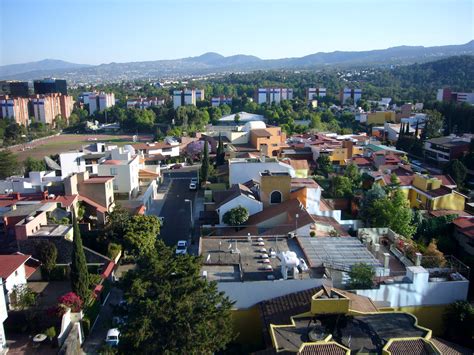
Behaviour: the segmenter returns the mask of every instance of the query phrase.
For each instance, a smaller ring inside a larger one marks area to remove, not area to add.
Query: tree
[[[433,138],[440,137],[442,133],[443,123],[443,117],[441,113],[435,110],[430,110],[426,112],[427,114],[427,119],[425,123],[425,127],[422,135],[422,139],[429,139]]]
[[[223,222],[230,226],[236,226],[236,228],[244,223],[248,220],[249,216],[248,210],[244,207],[243,206],[240,206],[233,208],[226,212],[223,216]]]
[[[31,157],[27,157],[27,158],[24,162],[25,173],[25,177],[28,177],[30,172],[33,171],[43,171],[47,170],[45,162],[42,160],[35,159]]]
[[[370,289],[373,285],[373,280],[375,276],[375,272],[374,268],[370,265],[363,263],[359,263],[352,266],[349,273],[350,279],[350,285],[351,289]]]
[[[221,134],[219,134],[219,138],[217,150],[216,155],[216,165],[219,166],[224,164],[225,160],[225,152],[222,139]]]
[[[11,298],[12,303],[15,308],[21,311],[27,310],[36,305],[37,297],[36,293],[33,292],[28,286],[24,285],[17,285],[13,287]]]
[[[346,167],[344,174],[344,176],[348,178],[351,182],[353,191],[354,190],[360,188],[360,186],[362,179],[361,175],[358,168],[355,164],[351,163]]]
[[[335,176],[332,180],[332,184],[333,196],[336,198],[351,197],[353,192],[353,187],[352,182],[348,177],[342,176]]]
[[[43,240],[36,245],[35,252],[38,259],[42,263],[41,267],[47,279],[48,279],[51,273],[56,266],[57,254],[58,252],[55,244],[47,240]]]
[[[327,155],[323,154],[319,156],[316,162],[317,162],[317,171],[321,174],[327,177],[330,172],[332,172],[332,165],[330,159]]]
[[[453,178],[459,188],[462,186],[465,179],[466,178],[467,170],[466,166],[460,161],[457,159],[453,159],[455,160],[452,160],[446,165],[444,169],[444,173],[449,175]]]
[[[72,291],[80,297],[84,301],[88,300],[89,296],[89,275],[84,251],[79,226],[76,219],[74,217],[73,228],[73,246],[71,259],[72,259],[70,274],[71,286]]]
[[[140,255],[152,253],[154,250],[154,243],[160,231],[160,223],[158,218],[153,215],[134,215],[129,220],[124,230],[123,244],[126,249],[136,255]]]
[[[107,234],[114,240],[122,242],[125,229],[131,217],[130,212],[121,206],[122,205],[117,204],[114,209],[107,217],[107,222],[105,228]]]
[[[426,268],[441,268],[445,266],[446,262],[446,260],[443,253],[442,252],[438,250],[437,243],[435,239],[432,239],[425,252],[423,255],[422,262],[422,266]]]
[[[209,164],[210,166],[209,157],[209,149],[208,145],[210,145],[206,142],[205,141],[203,155],[201,164],[201,169],[200,174],[201,182],[205,182],[208,181],[209,173]]]
[[[18,161],[16,157],[10,150],[7,149],[5,150],[0,151],[0,179],[5,179],[9,177],[18,173],[20,169],[19,170],[20,167]]]
[[[240,121],[240,114],[238,113],[237,112],[234,116],[234,121],[237,125]]]
[[[474,306],[467,301],[456,301],[448,306],[444,314],[445,333],[447,338],[456,342],[470,347],[474,347]]]
[[[136,269],[128,272],[124,277],[122,283],[124,297],[128,304],[127,311],[128,321],[121,329],[121,336],[119,348],[123,353],[176,354],[212,354],[224,349],[227,344],[235,338],[232,324],[231,313],[232,303],[223,292],[219,292],[215,282],[209,282],[201,277],[201,259],[188,255],[176,257],[172,249],[166,246],[159,239],[156,244],[156,252],[142,257],[138,260]]]
[[[408,238],[412,237],[416,230],[416,227],[411,224],[413,217],[413,213],[410,207],[406,197],[401,189],[397,188],[393,196],[390,200],[391,204],[391,209],[392,213],[389,224],[390,228],[394,231]]]

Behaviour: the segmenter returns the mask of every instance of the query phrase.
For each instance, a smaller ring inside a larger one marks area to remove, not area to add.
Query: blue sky
[[[154,0],[0,0],[0,65],[28,62],[49,58],[60,59],[77,63],[93,64],[178,58],[199,55],[210,50],[224,55],[250,54],[265,58],[275,58],[301,56],[317,52],[378,49],[401,45],[420,45],[429,46],[466,43],[474,38],[474,15],[473,0],[246,0]]]

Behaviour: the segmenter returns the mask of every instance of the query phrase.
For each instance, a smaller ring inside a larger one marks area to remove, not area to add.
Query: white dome
[[[129,145],[125,145],[123,148],[123,150],[132,154],[133,155],[135,155],[135,150],[133,146]]]
[[[243,131],[248,132],[253,129],[264,129],[266,128],[266,124],[264,122],[260,121],[249,121],[251,122],[247,122],[244,126]]]

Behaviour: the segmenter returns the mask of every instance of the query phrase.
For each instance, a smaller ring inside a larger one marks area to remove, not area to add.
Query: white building
[[[190,90],[191,89],[185,89],[183,93],[184,96],[183,101],[184,105],[195,105],[196,103],[196,92],[194,89]]]
[[[89,105],[89,114],[91,115],[96,112],[101,112],[106,109],[115,105],[115,98],[114,93],[107,93],[103,92],[99,93],[93,92],[95,93],[89,93],[88,97]]]
[[[0,180],[0,193],[14,192],[23,193],[33,193],[47,190],[49,186],[62,181],[61,177],[56,175],[54,171],[31,171],[28,177],[11,177],[4,180]]]
[[[6,338],[4,328],[4,324],[3,324],[8,317],[7,309],[6,305],[5,294],[4,292],[0,292],[0,352],[6,350]],[[4,282],[0,277],[0,286],[1,290],[4,290]]]
[[[295,177],[295,169],[289,165],[279,161],[274,158],[250,159],[238,158],[229,160],[229,181],[230,185],[237,184],[242,184],[251,180],[261,182],[261,173],[266,171],[275,172],[284,172],[289,173],[291,177]]]
[[[26,286],[28,278],[36,271],[36,267],[30,267],[26,268],[25,264],[32,256],[19,253],[18,254],[4,255],[0,255],[0,277],[3,281],[3,286],[2,293],[4,294],[6,303],[10,303],[10,296],[13,291],[16,287],[22,287]]]
[[[117,194],[127,195],[128,199],[132,199],[138,194],[139,188],[139,155],[133,155],[129,150],[125,150],[121,148],[112,149],[111,151],[110,159],[103,161],[98,167],[98,176],[111,176],[115,177],[113,184],[114,193]]]
[[[182,90],[173,90],[173,104],[174,110],[183,105],[196,105],[196,101],[200,101],[204,100],[204,89],[186,89]]]
[[[326,95],[326,88],[323,88],[319,87],[317,88],[308,88],[307,91],[307,100],[310,101],[316,98],[321,97],[325,97]]]
[[[164,99],[160,99],[156,97],[149,98],[145,98],[139,97],[139,98],[127,100],[127,108],[131,108],[144,109],[154,106],[159,106],[163,105],[165,101]]]
[[[287,88],[258,88],[257,101],[259,105],[265,103],[269,104],[273,103],[279,104],[283,100],[293,100],[293,89]]]
[[[219,223],[224,224],[223,218],[226,212],[234,208],[241,206],[246,208],[250,216],[262,211],[263,209],[263,203],[255,198],[255,197],[251,190],[246,187],[242,185],[233,185],[229,190],[220,192],[215,192],[213,196],[219,196],[219,193],[222,197],[222,199],[216,202],[215,208],[219,216]]]
[[[173,93],[173,108],[176,109],[182,105],[182,91],[180,90],[174,90]]]
[[[180,147],[179,143],[172,139],[168,137],[162,142],[137,143],[132,147],[139,153],[145,155],[156,155],[160,154],[166,157],[178,157],[180,154]]]
[[[196,89],[195,91],[195,95],[196,101],[201,101],[205,99],[205,93],[204,89]]]

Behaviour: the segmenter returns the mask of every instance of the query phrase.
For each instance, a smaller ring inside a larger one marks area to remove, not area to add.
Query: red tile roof
[[[112,176],[101,176],[99,177],[92,177],[87,180],[85,180],[82,182],[80,183],[89,184],[103,184],[115,178]]]
[[[321,343],[319,344],[305,344],[302,350],[297,354],[302,355],[346,355],[346,350],[342,347],[336,343]]]
[[[309,168],[308,161],[306,160],[302,160],[288,159],[290,160],[289,162],[292,167],[296,170],[304,170],[302,169],[308,170]]]
[[[0,255],[0,278],[6,280],[10,276],[26,262],[31,256],[30,255],[16,254],[11,255]]]
[[[105,213],[107,212],[107,208],[99,204],[84,196],[80,195],[79,196],[79,201],[85,202],[86,203],[91,206],[96,208],[99,212]]]
[[[459,217],[453,221],[453,223],[457,228],[458,232],[459,232],[471,238],[474,238],[474,218]]]
[[[120,165],[124,162],[120,160],[107,160],[101,164],[106,165]]]
[[[417,339],[407,340],[394,340],[387,350],[393,355],[404,355],[408,354],[413,355],[427,355],[436,354],[433,348],[429,342],[425,341],[421,338]]]

